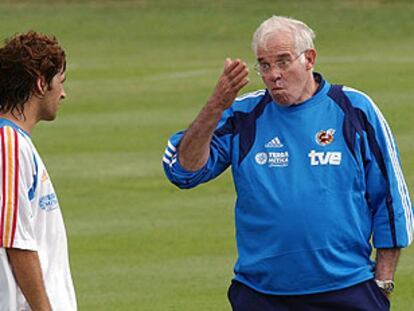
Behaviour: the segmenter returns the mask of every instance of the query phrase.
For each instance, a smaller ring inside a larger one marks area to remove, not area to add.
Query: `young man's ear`
[[[42,96],[44,95],[47,89],[47,84],[44,78],[42,77],[38,77],[36,81],[36,94]]]

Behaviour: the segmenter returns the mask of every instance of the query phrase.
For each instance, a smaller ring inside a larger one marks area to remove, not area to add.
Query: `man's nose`
[[[271,81],[275,81],[281,78],[282,72],[282,71],[275,66],[272,66],[269,73],[268,74],[269,78]]]

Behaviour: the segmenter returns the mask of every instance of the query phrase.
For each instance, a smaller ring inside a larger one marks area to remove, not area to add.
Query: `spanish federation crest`
[[[315,139],[318,144],[322,146],[325,146],[333,142],[334,138],[335,129],[329,129],[327,130],[322,130],[318,132],[315,136]]]

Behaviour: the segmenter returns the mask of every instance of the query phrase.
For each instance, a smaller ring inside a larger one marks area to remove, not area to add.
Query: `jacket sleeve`
[[[179,160],[179,145],[184,135],[184,131],[179,132],[170,137],[163,158],[163,166],[165,174],[170,181],[177,186],[184,189],[191,188],[208,181],[220,175],[231,163],[232,135],[232,131],[228,130],[231,126],[231,110],[227,109],[223,114],[213,135],[210,147],[210,154],[207,163],[200,169],[196,171],[188,171],[181,166]]]
[[[400,158],[398,149],[388,123],[376,105],[368,97],[364,97],[367,104],[363,110],[365,127],[365,155],[366,197],[373,214],[373,243],[375,248],[399,248],[406,247],[412,242],[414,222],[412,204],[408,190],[402,171]]]

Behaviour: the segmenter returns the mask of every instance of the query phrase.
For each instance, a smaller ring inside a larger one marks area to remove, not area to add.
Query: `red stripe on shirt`
[[[18,135],[16,130],[14,130],[15,145],[14,146],[14,158],[15,166],[14,175],[15,173],[14,180],[14,209],[13,218],[12,231],[11,238],[10,247],[13,247],[13,244],[15,235],[17,220],[18,202],[18,198],[19,176],[19,150]]]
[[[6,206],[6,155],[5,140],[4,135],[5,137],[4,128],[0,128],[1,144],[1,159],[2,167],[1,171],[2,177],[2,200],[1,209],[0,230],[0,247],[4,247],[3,243],[4,221],[4,217]]]

